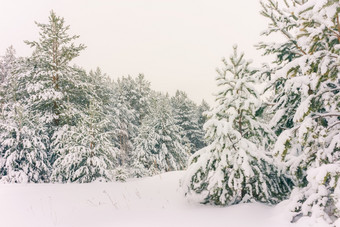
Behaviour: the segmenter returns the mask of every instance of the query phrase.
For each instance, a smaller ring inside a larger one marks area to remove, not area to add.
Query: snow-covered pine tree
[[[132,84],[132,77],[124,78],[118,80],[115,84],[114,91],[114,96],[112,97],[113,103],[113,111],[112,113],[117,122],[117,126],[115,131],[117,136],[115,137],[117,138],[116,143],[120,150],[118,158],[120,165],[125,166],[129,166],[130,164],[133,148],[133,143],[137,133],[138,128],[137,124],[138,120],[137,119],[136,110],[131,107],[129,97],[126,90],[128,85]]]
[[[135,79],[130,76],[120,78],[117,82],[121,90],[121,93],[124,97],[129,108],[135,112],[136,117],[135,121],[135,125],[140,126],[143,119],[149,112],[151,98],[152,94],[150,85],[150,81],[145,80],[145,76],[143,74],[139,74]]]
[[[270,149],[272,144],[275,140],[275,135],[255,114],[261,102],[255,88],[255,77],[256,71],[249,66],[250,62],[244,59],[244,54],[238,54],[236,45],[233,54],[230,58],[230,63],[223,59],[224,68],[218,72],[217,82],[219,89],[216,99],[218,105],[209,112],[207,122],[204,126],[206,131],[206,136],[210,144],[196,153],[190,158],[189,165],[184,182],[184,184],[187,188],[187,196],[191,196],[198,197],[202,203],[213,203],[219,205],[230,205],[245,202],[257,201],[268,203],[276,203],[286,197],[289,187],[284,177],[277,174],[275,167],[271,164],[271,160],[266,154],[266,150]]]
[[[33,55],[28,58],[27,63],[30,66],[23,77],[21,79],[20,83],[25,84],[27,93],[25,100],[33,116],[37,117],[37,121],[44,125],[47,129],[42,133],[49,138],[45,144],[51,163],[58,157],[58,147],[62,147],[61,141],[54,141],[52,138],[56,139],[61,137],[53,134],[61,135],[64,125],[75,125],[79,115],[84,105],[89,102],[84,99],[85,95],[80,94],[83,86],[86,86],[83,79],[84,73],[77,68],[70,66],[70,62],[79,55],[80,51],[84,49],[84,45],[76,45],[72,42],[79,37],[67,35],[70,26],[66,26],[63,18],[58,17],[53,11],[51,11],[48,24],[36,23],[40,31],[40,36],[39,41],[25,42],[34,49]],[[67,109],[72,109],[72,111],[66,112]],[[66,109],[66,102],[69,106]]]
[[[102,115],[108,123],[104,125],[103,132],[106,132],[106,138],[111,142],[111,146],[115,151],[114,155],[115,161],[114,169],[113,173],[115,180],[119,181],[123,181],[127,178],[128,170],[131,160],[131,153],[126,153],[122,148],[122,139],[121,134],[128,135],[130,134],[124,130],[126,124],[126,130],[134,119],[135,119],[133,114],[126,104],[123,100],[121,94],[117,92],[117,84],[112,80],[105,73],[104,75],[98,67],[95,71],[91,71],[89,75],[90,79],[90,84],[94,85],[93,89],[91,93],[95,98],[101,100]]]
[[[15,55],[16,53],[15,49],[11,46],[10,47],[6,49],[6,52],[4,56],[0,56],[0,114],[3,113],[6,104],[10,102],[10,100],[8,99],[14,100],[13,87],[12,81],[10,81],[14,75],[13,75],[18,65],[18,61]]]
[[[113,146],[111,139],[111,132],[105,130],[110,123],[103,112],[102,103],[97,100],[92,100],[89,106],[88,111],[84,114],[79,123],[75,126],[64,125],[64,132],[59,139],[63,145],[59,150],[59,156],[54,163],[52,175],[52,180],[59,182],[72,182],[87,183],[95,181],[109,181],[113,179],[113,168],[117,166],[116,154],[118,153],[118,149]]]
[[[195,103],[188,98],[186,93],[182,91],[177,90],[174,97],[171,98],[171,104],[173,112],[174,117],[178,126],[182,129],[181,132],[183,138],[184,146],[188,146],[190,148],[190,152],[193,153],[198,150],[196,146],[200,142],[201,136],[199,127],[198,122],[197,107]]]
[[[276,58],[274,62],[275,67],[270,67],[266,64],[263,68],[262,73],[276,83],[269,83],[268,87],[266,87],[266,91],[274,90],[276,94],[270,104],[270,112],[274,113],[269,124],[278,136],[283,130],[294,127],[293,117],[297,108],[301,101],[301,93],[299,89],[289,89],[285,86],[287,79],[281,76],[284,72],[276,73],[275,72],[281,69],[287,64],[291,64],[292,60],[304,55],[307,50],[293,39],[292,33],[296,30],[299,22],[297,17],[281,10],[276,0],[261,1],[262,9],[261,14],[271,20],[267,30],[263,32],[263,35],[269,36],[273,33],[278,32],[282,33],[287,40],[286,42],[278,43],[279,42],[271,43],[260,42],[257,48],[265,50],[264,54],[268,55],[271,54],[275,54]],[[292,73],[297,74],[298,72],[297,67],[292,65],[291,70]],[[290,0],[286,2],[286,3],[295,1],[294,0]],[[295,3],[298,4],[299,0]]]
[[[118,147],[115,143],[116,137],[117,119],[113,113],[114,111],[112,103],[113,91],[113,83],[98,67],[96,71],[92,71],[87,75],[83,75],[84,84],[81,88],[80,95],[84,96],[84,105],[89,106],[80,112],[80,116],[77,117],[76,124],[66,124],[61,128],[62,134],[54,133],[60,138],[55,138],[54,141],[60,141],[58,149],[59,155],[54,165],[52,176],[53,181],[66,182],[75,182],[108,181],[113,179],[113,168],[117,166]],[[65,112],[72,112],[72,106],[67,101],[65,104]],[[124,175],[119,177],[123,179]],[[87,100],[91,101],[87,104]]]
[[[210,107],[208,103],[204,100],[203,99],[200,105],[199,105],[197,109],[198,123],[198,128],[199,130],[197,136],[197,141],[195,145],[197,150],[199,150],[206,146],[207,146],[207,144],[205,138],[205,133],[203,127],[204,125],[207,121],[207,117],[205,113],[208,111],[209,111]]]
[[[0,182],[15,183],[27,183],[32,182],[37,183],[49,181],[49,176],[50,166],[47,158],[45,145],[43,144],[44,139],[35,128],[35,123],[32,119],[31,113],[17,102],[13,102],[6,105],[5,109],[2,116],[4,119],[0,121],[0,149],[2,152],[2,156],[0,159]]]
[[[24,62],[15,57],[15,52],[13,48],[9,48],[7,51],[0,64],[2,79],[0,86],[1,94],[0,103],[1,101],[0,124],[0,181],[12,183],[31,182],[47,182],[49,174],[50,168],[45,151],[44,138],[37,129],[38,123],[21,98],[26,94],[25,87],[18,83],[21,73],[21,68],[25,66]]]
[[[16,61],[16,55],[15,57],[16,52],[12,45],[10,47],[6,49],[6,51],[5,55],[0,57],[0,84],[4,83],[7,78],[12,74],[15,67]]]
[[[274,70],[275,74],[271,76],[271,83],[275,85],[280,81],[285,81],[280,84],[281,90],[299,94],[299,100],[291,100],[288,95],[282,96],[280,90],[276,90],[274,100],[284,100],[285,104],[294,107],[289,113],[284,106],[278,106],[279,111],[291,119],[293,125],[281,133],[276,143],[274,151],[279,161],[292,177],[296,185],[291,195],[290,206],[293,222],[304,216],[311,217],[310,221],[316,225],[327,224],[334,226],[340,225],[340,203],[339,192],[340,164],[340,96],[339,55],[340,33],[339,14],[340,6],[339,1],[326,0],[322,1],[310,0],[299,1],[295,0],[287,1],[282,5],[275,1],[268,0],[263,3],[263,14],[272,20],[267,33],[276,32],[281,32],[287,39],[281,44],[262,45],[268,53],[275,53],[279,60],[284,56],[289,59],[278,65]]]
[[[152,93],[150,82],[146,80],[144,75],[143,74],[139,74],[134,80],[135,94],[132,96],[130,96],[130,105],[135,111],[137,115],[137,119],[138,121],[137,125],[140,126],[142,121],[146,115],[150,112],[149,107],[150,109]]]
[[[95,99],[102,104],[100,104],[102,110],[101,110],[103,117],[105,116],[110,123],[105,125],[104,131],[110,132],[111,140],[114,147],[119,147],[119,140],[117,130],[120,124],[119,121],[119,111],[116,106],[118,101],[117,100],[118,98],[115,92],[115,86],[114,81],[110,79],[108,75],[102,73],[102,71],[98,68],[94,71],[90,71],[89,75],[89,79],[88,83],[90,84],[90,89],[87,89],[88,94],[90,97],[90,99]],[[126,111],[121,111],[124,112]]]
[[[189,155],[189,151],[188,147],[183,146],[183,139],[180,135],[180,127],[176,125],[174,117],[172,114],[169,97],[161,94],[157,94],[152,102],[149,115],[148,115],[143,119],[141,127],[139,128],[138,135],[135,141],[134,147],[133,158],[134,162],[132,168],[134,168],[134,175],[137,177],[148,176],[168,171],[185,169]]]

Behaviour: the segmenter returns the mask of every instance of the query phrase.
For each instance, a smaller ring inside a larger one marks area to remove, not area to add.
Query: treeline
[[[48,24],[36,23],[40,30],[39,41],[24,41],[34,49],[30,57],[17,57],[14,48],[10,47],[0,59],[0,182],[82,182],[123,180],[127,177],[138,177],[147,176],[167,171],[184,169],[190,154],[205,146],[203,126],[206,120],[202,113],[210,108],[204,101],[198,106],[188,98],[185,92],[177,91],[174,97],[152,90],[142,74],[134,78],[130,76],[122,77],[115,81],[98,69],[88,72],[80,67],[71,65],[71,61],[81,53],[85,46],[73,43],[79,37],[68,35],[69,26],[65,25],[64,19],[51,12]]]

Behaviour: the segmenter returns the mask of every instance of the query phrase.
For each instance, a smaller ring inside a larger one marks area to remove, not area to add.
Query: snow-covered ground
[[[242,204],[224,208],[199,204],[187,201],[180,187],[180,180],[184,172],[171,172],[149,178],[129,180],[125,183],[102,183],[80,184],[4,184],[0,185],[0,227],[47,227],[51,226],[84,227],[121,227],[127,227],[131,226],[138,227],[179,227],[183,226],[190,227],[210,226],[217,227],[280,227],[295,226],[288,222],[279,206],[272,207],[261,204]]]

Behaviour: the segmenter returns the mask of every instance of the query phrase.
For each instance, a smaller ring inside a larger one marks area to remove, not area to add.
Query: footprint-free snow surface
[[[60,184],[0,184],[0,227],[48,227],[52,226],[83,227],[130,227],[179,227],[183,226],[190,227],[205,227],[209,226],[216,227],[277,227],[296,226],[290,224],[287,218],[283,216],[279,207],[272,207],[261,204],[243,204],[226,207],[219,207],[207,205],[202,205],[194,201],[187,201],[180,186],[180,180],[185,172],[171,172],[143,179],[134,179],[124,183]]]

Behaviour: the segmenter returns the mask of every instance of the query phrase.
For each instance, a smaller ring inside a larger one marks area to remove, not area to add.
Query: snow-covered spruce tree
[[[74,115],[79,115],[86,101],[84,96],[80,94],[83,89],[80,89],[84,84],[83,78],[84,74],[81,70],[70,66],[70,62],[79,55],[80,51],[84,49],[84,45],[76,45],[72,42],[79,36],[71,36],[67,34],[69,27],[65,25],[63,18],[59,17],[53,11],[51,11],[48,24],[36,23],[40,31],[39,41],[25,42],[34,49],[33,55],[28,58],[27,63],[30,67],[20,82],[26,86],[27,95],[25,98],[32,115],[37,117],[38,121],[48,129],[43,132],[48,138],[45,145],[49,158],[52,164],[58,155],[58,147],[62,147],[59,142],[52,139],[60,138],[60,134],[64,125],[75,125],[78,118]],[[71,107],[72,111],[66,112]],[[66,109],[66,103],[70,106]],[[53,135],[57,132],[58,136]]]
[[[198,150],[196,146],[200,142],[201,138],[200,129],[198,124],[198,120],[197,107],[195,103],[188,98],[186,93],[182,91],[177,90],[175,96],[171,98],[171,105],[173,110],[173,114],[177,125],[182,129],[183,139],[184,145],[189,147],[191,154]]]
[[[79,123],[75,126],[63,125],[64,131],[58,139],[62,142],[63,146],[59,150],[59,156],[54,163],[52,175],[52,180],[59,182],[71,182],[88,183],[94,181],[109,181],[113,179],[113,168],[117,166],[116,156],[118,149],[113,146],[111,139],[111,132],[105,130],[110,123],[103,112],[103,105],[97,100],[92,100],[87,111],[82,117]]]
[[[169,97],[158,93],[154,98],[152,105],[150,109],[151,113],[143,119],[141,127],[139,129],[137,138],[135,139],[133,157],[134,162],[132,168],[134,168],[134,175],[137,177],[154,175],[162,172],[185,169],[189,155],[189,149],[184,144],[180,135],[181,128],[176,125],[174,117],[172,114]]]
[[[189,164],[184,183],[187,188],[186,196],[193,197],[198,197],[201,203],[211,203],[219,205],[229,205],[246,202],[257,201],[267,203],[276,203],[286,197],[289,187],[284,177],[280,176],[271,162],[265,151],[271,148],[271,144],[275,141],[275,135],[255,114],[257,109],[261,103],[258,95],[255,89],[255,77],[256,71],[249,66],[250,62],[244,59],[244,54],[238,54],[236,45],[233,54],[230,58],[230,63],[223,59],[224,67],[222,70],[218,70],[217,82],[219,89],[216,100],[219,104],[208,113],[209,119],[205,125],[206,135],[210,144],[206,147],[195,153],[190,159]]]
[[[282,96],[280,90],[276,90],[274,100],[283,100],[287,105],[294,106],[293,111],[288,112],[284,106],[277,106],[280,111],[292,120],[292,126],[281,133],[276,143],[274,151],[279,162],[282,166],[292,177],[296,186],[290,197],[290,208],[292,212],[292,220],[296,221],[303,216],[311,217],[310,221],[316,225],[324,223],[334,226],[340,225],[340,209],[339,190],[340,164],[340,96],[339,55],[340,33],[339,14],[340,6],[339,1],[326,0],[322,1],[311,0],[299,1],[295,0],[285,1],[285,5],[280,5],[276,2],[268,0],[263,3],[263,14],[272,20],[267,33],[280,32],[288,39],[280,44],[262,45],[268,53],[273,53],[277,55],[277,59],[291,57],[273,70],[275,74],[271,76],[271,82],[274,86],[279,81],[284,81],[281,85],[281,91],[288,91],[299,94],[299,101],[292,100],[287,96]]]

